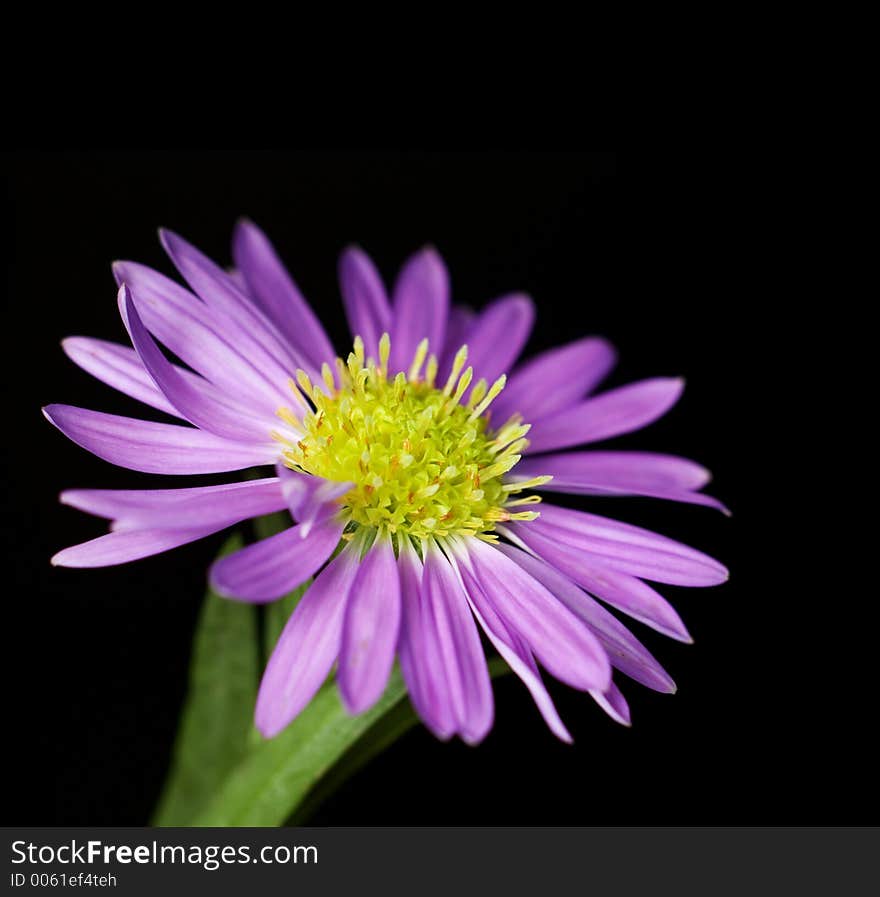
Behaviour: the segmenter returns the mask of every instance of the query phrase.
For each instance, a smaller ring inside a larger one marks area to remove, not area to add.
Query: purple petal
[[[246,296],[253,302],[258,304],[258,300],[252,294],[241,272],[236,268],[227,268],[226,273],[230,280],[237,290]]]
[[[680,557],[704,564],[714,569],[722,578],[726,577],[727,571],[719,562],[699,551],[684,544],[646,529],[611,518],[546,503],[541,505],[541,515],[536,522],[549,525],[565,531],[592,538],[618,542],[629,545],[646,547],[668,552]]]
[[[257,728],[268,739],[286,727],[308,703],[325,680],[338,655],[346,601],[358,570],[357,555],[350,543],[321,573],[306,591],[284,629],[272,654],[262,680],[257,699],[255,721]]]
[[[447,270],[439,254],[430,247],[415,254],[406,262],[399,275],[394,288],[391,341],[390,374],[408,370],[418,344],[425,338],[429,339],[429,352],[439,353],[444,345],[446,322],[448,317],[450,288]]]
[[[643,496],[713,507],[729,515],[725,506],[714,498],[691,490],[701,488],[710,478],[709,472],[694,462],[674,456],[635,452],[588,452],[563,453],[526,458],[516,466],[514,479],[528,479],[543,475],[553,475],[553,481],[535,488],[541,491],[553,491],[580,494],[612,496]]]
[[[442,356],[439,357],[441,374],[445,371],[447,375],[455,355],[462,345],[466,343],[466,336],[477,316],[472,308],[461,305],[455,305],[450,310],[446,328],[445,344]]]
[[[466,551],[459,543],[455,543],[454,551],[467,596],[472,610],[484,632],[506,662],[527,687],[546,723],[553,733],[564,742],[571,743],[572,738],[562,721],[543,683],[531,652],[520,637],[510,630],[498,615],[470,569]]]
[[[530,444],[527,451],[532,454],[606,439],[642,428],[662,416],[677,402],[684,388],[684,380],[680,378],[653,378],[615,389],[544,417],[534,423],[528,435]]]
[[[304,537],[299,526],[295,526],[222,558],[213,564],[210,573],[212,588],[225,597],[258,603],[272,601],[292,590],[310,578],[323,564],[337,546],[343,529],[343,523],[328,521],[313,527],[308,536]]]
[[[268,421],[261,420],[228,405],[217,395],[208,390],[202,389],[186,378],[166,359],[142,323],[127,287],[124,283],[119,290],[120,309],[134,346],[144,366],[162,392],[186,419],[200,428],[219,436],[236,441],[264,443],[271,427]]]
[[[295,395],[285,387],[292,371],[273,360],[252,337],[219,312],[209,308],[194,295],[152,269],[130,262],[114,262],[113,269],[118,285],[124,283],[129,287],[137,310],[146,328],[163,344],[188,365],[222,390],[229,400],[239,403],[241,407],[273,415],[280,406],[292,404]]]
[[[110,463],[142,472],[168,474],[193,474],[223,472],[272,463],[277,459],[278,449],[273,445],[260,446],[237,443],[194,428],[146,421],[53,403],[42,410],[46,418],[75,443]]]
[[[79,568],[90,568],[117,565],[154,555],[205,537],[227,527],[231,522],[227,522],[191,529],[133,529],[112,532],[87,542],[64,549],[53,556],[50,562],[56,566]]]
[[[693,640],[675,609],[651,587],[638,578],[598,566],[586,565],[578,571],[577,581],[586,589],[606,603],[661,633],[676,640],[691,644]]]
[[[253,290],[242,291],[230,275],[186,240],[171,231],[161,229],[160,240],[169,257],[182,276],[207,306],[222,316],[229,330],[252,339],[270,357],[285,369],[305,367],[315,371],[321,370],[310,365],[308,355],[298,352],[252,298]]]
[[[511,528],[522,538],[535,534],[552,541],[569,545],[601,561],[604,566],[656,581],[685,586],[708,586],[720,584],[728,579],[728,572],[724,566],[709,556],[688,546],[645,529],[600,516],[543,503],[539,518],[525,525],[513,524]]]
[[[344,704],[351,714],[360,714],[369,708],[383,695],[394,660],[399,630],[401,607],[400,582],[393,546],[389,537],[378,536],[362,560],[350,596],[346,610],[337,677],[337,681]]]
[[[493,419],[501,424],[513,414],[521,414],[526,422],[531,423],[555,412],[567,408],[595,388],[614,366],[616,354],[612,346],[603,339],[592,336],[540,354],[515,371],[510,378],[504,390],[493,405]]]
[[[542,584],[560,601],[589,626],[607,653],[612,665],[634,680],[651,689],[667,693],[675,692],[676,688],[672,679],[639,640],[609,612],[558,570],[542,560],[512,546],[500,544],[496,548],[516,563]]]
[[[707,555],[695,551],[696,557],[685,553],[677,547],[668,551],[660,542],[652,545],[623,539],[598,537],[587,531],[579,531],[556,526],[548,513],[545,520],[543,510],[540,518],[527,527],[515,525],[510,528],[526,543],[534,536],[576,550],[586,561],[656,582],[679,586],[714,586],[727,580],[727,570]],[[542,508],[553,507],[546,504]]]
[[[60,497],[62,503],[91,514],[115,520],[128,526],[182,529],[226,522],[234,522],[282,510],[286,507],[279,480],[275,478],[212,486],[178,489],[150,490],[102,490],[98,489],[70,490],[63,492]]]
[[[338,500],[353,488],[353,483],[327,481],[320,477],[298,472],[286,467],[283,463],[279,462],[276,466],[280,479],[283,494],[294,519],[302,525],[303,533],[307,534],[311,526],[339,510]]]
[[[497,614],[511,630],[522,637],[544,667],[555,677],[580,690],[605,689],[610,681],[610,664],[604,650],[587,627],[535,579],[495,548],[477,539],[468,539],[465,543],[471,568],[478,583]]]
[[[71,337],[62,340],[62,348],[72,361],[97,379],[128,396],[175,417],[181,417],[180,413],[165,397],[158,388],[133,349],[115,343],[84,337]],[[181,374],[189,373],[177,368]]]
[[[670,455],[630,451],[587,451],[583,452],[567,452],[522,460],[515,472],[528,478],[546,473],[563,478],[606,486],[631,488],[696,490],[705,486],[710,481],[710,472],[699,464],[687,459]]]
[[[384,284],[369,256],[357,247],[350,247],[342,253],[339,266],[339,280],[347,318],[352,336],[360,336],[364,343],[366,356],[378,360],[378,342],[384,332],[391,333],[391,309]]]
[[[631,726],[631,717],[629,707],[623,695],[614,683],[612,682],[604,693],[599,691],[590,692],[591,696],[612,719],[621,724],[627,726]]]
[[[434,543],[426,543],[426,556],[422,586],[426,605],[430,611],[437,634],[450,702],[457,721],[457,730],[467,744],[478,744],[490,730],[493,720],[493,701],[489,675],[478,632],[462,587],[451,564]]]
[[[537,491],[545,491],[605,497],[644,497],[714,508],[727,516],[731,516],[729,509],[720,501],[706,494],[681,490],[652,490],[641,488],[624,489],[569,481],[563,478],[544,485],[531,487]]]
[[[521,294],[514,294],[499,299],[487,306],[470,326],[461,341],[468,346],[467,363],[473,367],[474,379],[485,378],[490,385],[502,374],[508,374],[514,362],[522,350],[531,332],[535,315],[534,304],[528,296]],[[456,348],[448,357],[447,365],[440,372],[441,382],[449,373]]]
[[[323,327],[285,268],[265,234],[250,221],[242,220],[237,225],[233,241],[233,257],[249,288],[270,318],[293,347],[319,372],[323,362],[332,364],[335,354]]]
[[[422,590],[423,565],[409,539],[405,537],[399,539],[398,566],[401,590],[401,619],[398,649],[402,674],[406,684],[412,704],[419,716],[436,737],[446,741],[456,730],[455,718],[448,696],[441,653],[429,606]]]
[[[599,558],[589,555],[566,543],[556,541],[539,534],[516,529],[513,533],[540,557],[564,573],[589,592],[607,603],[648,626],[676,640],[688,642],[692,640],[679,616],[668,602],[648,585],[637,578],[608,568]]]
[[[455,354],[463,343],[467,343],[468,351],[467,363],[474,369],[474,381],[483,377],[490,385],[502,375],[509,373],[529,337],[535,320],[535,305],[529,297],[521,293],[516,293],[491,302],[477,317],[470,311],[470,319],[466,326],[454,309],[447,328],[446,349],[440,366],[439,379],[441,383],[449,376]],[[448,332],[455,318],[458,319],[455,349]]]
[[[602,543],[574,536],[570,532],[547,526],[543,527],[529,526],[525,535],[522,527],[511,527],[512,531],[530,546],[535,547],[537,538],[542,546],[549,542],[560,552],[565,553],[573,563],[581,562],[587,567],[613,571],[659,583],[692,587],[716,585],[719,581],[718,573],[714,569],[655,550],[613,542]]]

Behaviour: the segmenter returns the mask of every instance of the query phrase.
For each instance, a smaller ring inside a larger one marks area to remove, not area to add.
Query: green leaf
[[[189,687],[173,752],[171,768],[152,822],[155,826],[184,826],[190,824],[245,755],[251,730],[260,664],[256,607],[222,598],[208,589],[195,632]],[[225,544],[219,555],[228,554],[242,547],[241,535],[234,534]]]
[[[313,583],[311,578],[291,592],[263,608],[263,649],[261,674],[264,671],[283,629],[306,590]],[[256,728],[252,726],[248,739],[251,746],[258,744],[262,741],[262,737]]]
[[[263,640],[264,656],[266,663],[271,655],[283,629],[303,595],[313,581],[309,579],[294,590],[265,608]]]
[[[313,787],[287,821],[287,825],[304,825],[325,800],[352,776],[366,765],[383,750],[420,722],[419,718],[408,700],[400,700],[382,716],[363,734]],[[494,679],[511,672],[505,661],[498,657],[488,660],[489,676]]]
[[[199,826],[278,826],[284,822],[312,787],[370,726],[406,694],[400,672],[395,671],[384,695],[371,710],[358,716],[350,716],[343,708],[333,681],[326,683],[290,726],[277,736],[253,746],[192,824]]]
[[[420,721],[408,700],[401,699],[392,706],[367,729],[345,752],[339,759],[313,786],[303,797],[301,801],[286,821],[288,825],[304,825],[326,799],[334,793],[350,778],[383,750],[394,742]]]
[[[255,518],[253,522],[256,535],[259,540],[264,539],[277,534],[283,531],[292,525],[290,517],[286,512],[275,512]]]
[[[343,707],[334,683],[329,680],[292,724],[276,737],[254,746],[192,825],[200,826],[280,826],[303,805],[306,816],[345,779],[417,721],[406,699],[406,690],[400,671],[395,667],[383,697],[366,713],[352,717]],[[494,675],[501,673],[498,664],[493,664]],[[314,797],[305,803],[315,788]]]
[[[258,678],[262,668],[257,611],[253,606],[223,599],[208,590],[195,635],[189,689],[174,750],[172,767],[152,824],[163,826],[277,826],[289,819],[299,825],[346,780],[419,721],[407,699],[401,674],[395,667],[382,700],[365,713],[352,718],[343,707],[331,678],[290,726],[272,740],[264,740],[252,725]],[[264,611],[263,650],[268,658],[282,628],[307,587],[307,582]],[[290,525],[286,514],[274,514],[255,521],[258,537],[265,538]],[[493,678],[509,670],[499,658],[488,664]],[[241,548],[241,537],[235,536],[226,543],[221,555]]]
[[[270,656],[283,629],[305,591],[311,583],[310,579],[279,600],[265,606],[263,620],[263,648],[264,666]],[[262,516],[253,521],[258,539],[264,539],[283,531],[291,525],[290,517],[286,513],[278,512]]]

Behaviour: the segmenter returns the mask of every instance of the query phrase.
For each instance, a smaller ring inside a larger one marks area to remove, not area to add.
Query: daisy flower
[[[180,424],[142,420],[64,405],[44,408],[46,417],[72,441],[112,464],[159,475],[214,474],[272,464],[275,476],[206,487],[128,491],[79,489],[62,493],[61,502],[110,520],[110,533],[57,553],[52,563],[76,568],[120,564],[174,548],[260,515],[287,509],[296,525],[214,562],[210,582],[223,596],[249,602],[271,602],[314,577],[283,631],[262,678],[255,723],[267,738],[281,731],[306,705],[334,668],[344,706],[357,715],[379,699],[397,658],[413,705],[426,726],[439,737],[478,743],[493,725],[493,700],[480,631],[527,686],[550,729],[561,739],[571,740],[543,683],[539,668],[593,697],[614,720],[629,724],[628,705],[611,676],[614,670],[656,691],[674,692],[671,677],[608,607],[682,642],[691,640],[679,616],[649,582],[710,587],[727,579],[725,567],[697,550],[635,526],[540,501],[543,492],[646,496],[724,509],[700,490],[710,478],[705,468],[677,456],[623,451],[562,451],[641,429],[667,412],[683,392],[681,379],[649,379],[592,396],[615,362],[614,349],[601,338],[583,338],[515,365],[535,320],[533,303],[521,293],[503,296],[478,313],[451,304],[446,266],[433,248],[420,251],[404,264],[390,296],[370,259],[357,247],[343,252],[339,270],[342,295],[354,342],[348,357],[337,357],[324,330],[262,231],[246,220],[238,225],[233,240],[234,271],[225,271],[176,234],[161,232],[162,245],[189,288],[132,261],[114,263],[120,312],[133,347],[82,337],[65,339],[63,349],[80,368],[134,399],[181,420]]]

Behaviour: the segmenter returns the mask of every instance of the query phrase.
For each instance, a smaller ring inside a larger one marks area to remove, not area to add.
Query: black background
[[[713,469],[712,491],[734,510],[730,520],[709,509],[636,499],[592,499],[589,507],[689,542],[729,564],[731,582],[709,590],[665,588],[696,640],[692,647],[673,643],[634,623],[634,629],[676,678],[679,694],[664,697],[621,679],[635,722],[630,731],[614,724],[585,696],[554,684],[551,690],[576,744],[558,743],[547,730],[524,688],[510,676],[496,685],[496,725],[483,745],[441,744],[417,728],[348,783],[314,818],[313,824],[539,824],[807,822],[852,820],[852,794],[865,794],[869,741],[852,709],[857,687],[835,655],[848,636],[828,635],[832,619],[802,553],[793,561],[800,507],[787,505],[782,491],[800,476],[776,440],[787,413],[777,385],[790,369],[782,334],[790,311],[742,273],[757,249],[746,222],[732,216],[722,174],[679,155],[622,158],[600,153],[311,152],[295,153],[32,153],[6,157],[11,202],[10,287],[6,310],[8,501],[3,542],[9,552],[4,609],[8,674],[5,738],[14,751],[5,822],[19,824],[145,824],[166,770],[185,683],[191,636],[208,566],[222,536],[127,566],[91,571],[52,569],[47,560],[57,549],[100,534],[102,522],[56,504],[63,487],[145,487],[157,479],[111,467],[65,440],[40,415],[39,406],[56,401],[138,416],[142,408],[79,371],[61,352],[59,339],[76,334],[123,340],[109,261],[127,257],[172,273],[154,234],[159,224],[176,230],[223,264],[229,263],[229,237],[236,217],[247,214],[266,230],[341,350],[348,338],[335,279],[336,255],[350,241],[363,245],[389,281],[406,255],[429,241],[439,249],[451,270],[454,298],[478,307],[506,290],[526,290],[540,310],[528,353],[592,332],[609,337],[621,354],[609,386],[653,375],[685,375],[686,396],[663,421],[611,445],[685,454]]]

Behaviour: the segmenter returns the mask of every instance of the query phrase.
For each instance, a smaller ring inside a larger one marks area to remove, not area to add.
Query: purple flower
[[[210,575],[214,588],[228,598],[268,603],[315,576],[284,630],[263,677],[256,708],[256,724],[266,737],[278,733],[304,708],[336,664],[336,680],[348,711],[362,713],[380,697],[397,657],[414,707],[435,735],[478,743],[492,727],[493,701],[479,630],[522,679],[553,733],[571,740],[544,686],[538,666],[575,688],[588,692],[614,720],[629,724],[629,709],[611,674],[613,669],[654,690],[674,692],[672,679],[606,605],[680,641],[691,640],[675,610],[646,582],[709,587],[727,579],[725,567],[704,554],[655,533],[599,516],[539,502],[541,490],[596,495],[639,495],[722,508],[701,491],[710,474],[692,461],[667,455],[619,451],[561,451],[640,429],[668,411],[683,391],[680,379],[654,378],[592,396],[615,362],[615,352],[602,338],[580,339],[514,367],[532,327],[535,311],[529,298],[515,293],[498,299],[478,314],[451,304],[447,270],[435,250],[422,250],[404,264],[390,298],[371,260],[356,247],[341,257],[340,283],[355,350],[337,359],[325,332],[260,229],[242,221],[233,236],[234,273],[227,273],[175,234],[163,232],[162,243],[190,290],[135,262],[115,263],[120,311],[134,348],[77,336],[62,344],[72,360],[101,381],[183,422],[179,425],[129,418],[63,405],[48,406],[44,414],[70,439],[110,463],[154,474],[205,474],[274,464],[276,476],[218,486],[140,491],[70,490],[61,501],[112,521],[109,534],[59,552],[52,563],[78,568],[118,564],[162,552],[259,515],[289,509],[296,525],[215,562]],[[187,366],[170,363],[157,340]]]

